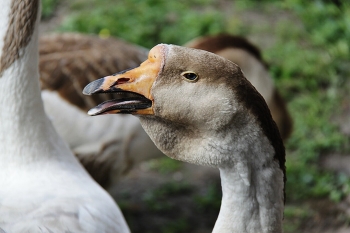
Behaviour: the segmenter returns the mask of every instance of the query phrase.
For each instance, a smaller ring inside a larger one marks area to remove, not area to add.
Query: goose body
[[[86,111],[101,102],[113,98],[113,94],[98,96],[83,96],[82,91],[85,85],[99,77],[105,76],[111,73],[135,67],[141,62],[147,58],[148,50],[138,46],[127,43],[119,39],[113,38],[102,39],[95,36],[91,36],[74,33],[64,33],[41,36],[39,43],[39,66],[42,90],[42,94],[45,110],[59,134],[63,137],[82,164],[94,179],[107,190],[112,189],[122,175],[135,165],[145,160],[163,155],[156,147],[142,128],[137,118],[126,115],[121,115],[117,117],[105,116],[103,120],[87,116]]]
[[[285,141],[288,138],[292,130],[292,120],[289,113],[283,98],[275,86],[272,78],[269,73],[266,63],[262,58],[260,50],[254,45],[246,39],[242,37],[226,34],[221,34],[213,36],[200,37],[188,42],[185,46],[193,48],[205,50],[214,53],[227,59],[237,64],[242,70],[245,76],[259,92],[264,98],[270,109],[272,116],[278,127],[282,137]]]
[[[84,90],[84,94],[93,94],[113,92],[119,93],[119,97],[101,104],[89,111],[89,115],[95,115],[119,113],[127,113],[137,115],[143,127],[160,150],[172,158],[192,163],[217,167],[220,171],[223,195],[220,212],[213,230],[214,233],[282,232],[282,223],[284,203],[285,159],[285,153],[283,143],[276,125],[263,98],[245,78],[237,65],[215,54],[200,50],[170,45],[161,44],[153,48],[150,52],[147,60],[141,64],[138,68],[103,78],[89,84]]]
[[[0,109],[0,146],[1,150],[0,177],[0,232],[130,232],[118,207],[111,197],[93,180],[78,162],[66,144],[56,132],[50,121],[46,116],[40,96],[38,61],[38,25],[40,14],[40,0],[7,0],[2,2],[0,18]]]

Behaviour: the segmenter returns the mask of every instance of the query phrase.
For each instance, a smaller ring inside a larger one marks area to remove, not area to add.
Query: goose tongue
[[[107,114],[124,113],[134,113],[138,110],[146,109],[152,106],[152,101],[148,99],[141,95],[131,92],[117,92],[117,98],[115,99],[106,101],[93,108],[88,111],[88,115],[94,116],[97,115]]]

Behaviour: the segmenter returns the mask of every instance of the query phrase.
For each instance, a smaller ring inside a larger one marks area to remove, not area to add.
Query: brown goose
[[[57,133],[45,113],[40,95],[38,63],[38,24],[40,16],[40,0],[5,0],[1,2],[0,27],[0,117],[1,121],[0,128],[0,187],[0,232],[113,232],[128,233],[129,229],[118,207],[111,197],[91,178],[76,159],[65,143]]]
[[[138,46],[127,43],[119,39],[112,38],[104,39],[95,36],[91,36],[74,33],[66,33],[41,36],[39,43],[39,51],[40,57],[39,64],[43,98],[45,109],[57,131],[67,142],[80,161],[97,182],[105,188],[110,189],[116,181],[134,165],[145,160],[162,155],[142,128],[137,118],[125,115],[117,117],[106,116],[103,120],[87,117],[86,111],[101,102],[113,97],[114,94],[88,97],[82,95],[83,87],[96,78],[108,75],[113,72],[135,67],[141,62],[147,58],[148,50]]]
[[[237,64],[242,70],[245,76],[261,94],[264,98],[268,105],[275,123],[276,122],[282,137],[285,141],[290,136],[292,129],[292,120],[286,106],[284,99],[274,85],[273,80],[268,71],[268,67],[262,57],[259,49],[243,37],[225,34],[210,36],[197,38],[187,43],[185,46],[193,48],[205,50],[221,56]]]
[[[97,80],[85,87],[84,94],[113,93],[119,93],[118,98],[107,101],[90,110],[88,115],[95,115],[119,113],[127,113],[137,115],[142,125],[159,149],[172,158],[197,164],[217,167],[220,171],[223,195],[220,212],[213,231],[214,233],[282,232],[282,223],[284,203],[285,163],[285,153],[283,143],[276,125],[263,98],[243,75],[239,67],[233,63],[221,57],[207,51],[162,44],[153,48],[150,52],[147,60],[137,68]]]

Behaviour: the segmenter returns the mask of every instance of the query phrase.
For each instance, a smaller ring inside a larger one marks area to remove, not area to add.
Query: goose
[[[220,211],[213,230],[214,233],[236,233],[258,232],[271,233],[282,232],[282,224],[285,194],[284,185],[286,179],[285,168],[285,152],[283,142],[277,127],[263,98],[245,77],[238,66],[225,58],[206,51],[173,45],[161,44],[151,49],[147,60],[138,67],[132,70],[122,72],[96,80],[85,87],[83,93],[87,95],[106,93],[118,93],[118,98],[106,101],[88,111],[90,116],[109,114],[132,114],[137,116],[145,130],[159,149],[165,154],[171,158],[195,164],[212,166],[218,168],[220,172],[223,196]]]
[[[111,37],[107,38],[100,38],[96,36],[76,33],[58,33],[41,36],[39,42],[39,67],[43,101],[45,109],[59,135],[63,137],[79,160],[95,180],[108,191],[112,190],[122,176],[128,172],[131,168],[144,161],[164,155],[157,149],[144,131],[136,118],[127,115],[113,116],[104,116],[103,120],[87,117],[85,111],[91,108],[95,105],[112,97],[107,95],[82,96],[81,92],[84,86],[97,77],[102,77],[112,73],[135,67],[147,58],[148,50],[142,47],[128,43],[120,39]],[[274,85],[259,51],[256,47],[243,37],[222,34],[220,35],[196,38],[184,46],[206,50],[217,54],[238,64],[252,83],[264,97],[280,130],[283,139],[287,139],[291,129],[291,121],[284,101]]]
[[[292,131],[292,120],[288,111],[285,101],[275,86],[272,78],[269,73],[267,63],[262,58],[260,50],[258,48],[245,38],[239,36],[227,34],[221,34],[217,35],[196,38],[184,45],[184,46],[208,51],[223,57],[237,64],[242,70],[245,76],[260,93],[264,98],[268,105],[271,112],[272,116],[278,127],[283,140],[287,140]]]
[[[126,115],[121,115],[117,117],[105,116],[103,120],[86,116],[86,111],[99,103],[113,97],[108,95],[87,97],[81,94],[85,85],[99,77],[105,76],[114,72],[136,67],[140,63],[147,58],[148,50],[142,47],[128,43],[120,39],[110,37],[103,39],[96,36],[76,33],[62,33],[41,36],[39,42],[39,66],[42,94],[45,110],[52,122],[59,135],[63,137],[84,167],[97,182],[108,191],[113,190],[120,178],[136,165],[146,160],[163,156],[142,128],[137,118]]]
[[[40,97],[38,62],[38,25],[40,14],[40,0],[4,0],[1,5],[0,24],[0,83],[0,120],[0,146],[1,150],[0,157],[1,161],[0,166],[0,232],[113,232],[128,233],[129,229],[120,210],[114,201],[86,172],[69,149],[67,145],[59,136],[45,114],[42,101]]]

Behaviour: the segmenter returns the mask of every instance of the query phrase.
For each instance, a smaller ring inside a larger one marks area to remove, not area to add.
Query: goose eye
[[[198,80],[198,75],[195,73],[191,71],[186,71],[180,74],[184,77],[186,81],[194,82]]]

